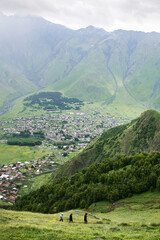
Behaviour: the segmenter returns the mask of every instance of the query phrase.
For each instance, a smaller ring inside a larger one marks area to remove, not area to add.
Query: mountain
[[[21,198],[13,205],[13,209],[37,212],[52,213],[77,208],[88,208],[90,205],[99,201],[107,201],[114,202],[121,199],[150,190],[160,190],[160,167],[160,114],[154,110],[148,110],[139,117],[128,124],[120,126],[110,129],[105,132],[86,149],[80,154],[68,163],[64,164],[60,173],[55,180],[49,184],[43,186],[38,190],[31,192],[27,195]]]
[[[69,38],[71,30],[69,30],[64,27],[58,25],[52,24],[40,18],[28,17],[20,18],[22,17],[13,16],[7,17],[1,14],[0,17],[0,36],[1,34],[0,43],[0,67],[1,71],[0,76],[0,87],[1,100],[0,104],[1,106],[7,101],[27,94],[28,93],[37,91],[43,87],[43,85],[48,83],[44,83],[43,78],[41,73],[44,71],[52,59],[53,51],[56,51],[55,48],[58,44],[63,44],[63,40],[64,41]]]
[[[76,171],[88,166],[96,162],[99,162],[107,158],[111,158],[119,154],[132,155],[143,152],[160,151],[160,113],[154,110],[148,110],[142,113],[140,117],[134,120],[127,124],[118,126],[110,129],[104,132],[100,137],[89,144],[87,148],[83,150],[80,154],[73,158],[72,161],[68,162],[62,166],[57,174],[57,178],[64,176],[69,176],[73,175]]]
[[[7,102],[32,92],[34,93],[40,90],[58,91],[63,92],[65,96],[78,98],[81,100],[92,102],[102,101],[104,105],[116,107],[120,112],[119,106],[127,106],[131,111],[138,106],[142,109],[146,109],[151,108],[160,109],[160,81],[159,77],[160,73],[160,34],[155,32],[149,33],[119,30],[109,33],[102,29],[91,26],[83,29],[76,30],[72,30],[60,25],[51,23],[41,18],[35,17],[30,17],[6,16],[0,13],[0,88],[1,100],[0,102],[1,112]]]
[[[12,209],[16,210],[49,213],[53,213],[78,208],[86,209],[92,204],[101,201],[108,201],[112,203],[122,198],[130,197],[134,194],[139,194],[143,192],[152,191],[156,190],[160,192],[160,179],[159,175],[160,169],[160,152],[152,152],[148,154],[146,153],[137,154],[134,156],[130,156],[120,155],[111,159],[106,159],[100,162],[92,164],[92,165],[76,173],[70,178],[61,178],[41,187],[40,189],[31,192],[27,195],[21,198],[14,204]]]
[[[100,201],[108,201],[113,202],[126,197],[130,197],[134,194],[145,192],[149,190],[154,191],[155,189],[160,190],[160,137],[160,114],[154,110],[148,110],[139,117],[128,124],[119,126],[108,130],[102,134],[99,138],[92,143],[80,154],[69,162],[63,165],[60,172],[54,180],[49,184],[43,186],[38,190],[31,192],[27,195],[21,198],[13,205],[13,209],[48,213],[52,213],[77,208],[87,208],[93,203]]]

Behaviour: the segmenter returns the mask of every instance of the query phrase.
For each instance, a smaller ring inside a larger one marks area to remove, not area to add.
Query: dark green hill
[[[41,187],[39,190],[32,192],[28,195],[24,196],[15,203],[12,209],[19,210],[32,211],[36,212],[51,213],[62,211],[75,208],[88,208],[93,203],[101,201],[107,201],[114,202],[122,198],[131,197],[134,193],[138,194],[149,190],[153,192],[156,188],[160,192],[160,152],[153,152],[148,154],[146,153],[137,154],[133,156],[120,155],[111,159],[106,159],[100,162],[95,163],[88,167],[76,173],[70,178],[61,178],[52,182],[52,183]]]
[[[61,168],[57,178],[50,184],[43,186],[38,190],[30,193],[30,194],[19,199],[13,207],[16,210],[25,210],[49,213],[57,212],[75,208],[88,208],[92,203],[100,201],[108,201],[112,202],[130,196],[136,193],[141,193],[149,190],[154,191],[154,189],[160,190],[160,118],[160,114],[154,110],[148,110],[139,117],[128,124],[120,126],[110,129],[102,134],[99,138],[89,145],[87,149]]]
[[[59,171],[56,177],[66,176],[70,176],[74,174],[77,170],[90,165],[95,162],[98,162],[104,159],[109,157],[113,157],[117,154],[121,154],[132,155],[143,152],[160,151],[160,113],[154,110],[149,110],[145,112],[138,118],[125,125],[118,126],[110,129],[106,131],[97,139],[91,143],[89,145],[84,151],[70,161],[63,165]]]

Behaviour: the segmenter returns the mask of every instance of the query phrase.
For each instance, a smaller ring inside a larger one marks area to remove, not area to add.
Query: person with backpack
[[[63,213],[61,213],[60,217],[60,221],[64,222],[63,221]]]

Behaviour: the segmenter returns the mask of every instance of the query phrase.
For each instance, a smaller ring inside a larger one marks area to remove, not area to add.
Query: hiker
[[[86,225],[87,221],[87,213],[85,213],[84,218],[84,222]]]
[[[60,217],[60,221],[64,222],[63,221],[63,213],[61,213]]]
[[[72,212],[69,217],[69,222],[73,222]]]

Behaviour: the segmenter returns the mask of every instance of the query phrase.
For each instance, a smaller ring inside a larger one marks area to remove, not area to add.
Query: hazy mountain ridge
[[[134,107],[135,102],[148,108],[152,107],[160,109],[160,100],[159,96],[160,90],[160,82],[159,78],[160,70],[160,33],[148,33],[120,30],[109,33],[104,30],[90,26],[84,29],[72,30],[60,25],[51,23],[41,18],[31,17],[21,17],[0,15],[0,32],[1,36],[0,43],[0,67],[1,71],[0,76],[1,93],[3,92],[1,102],[1,106],[8,97],[13,98],[17,97],[28,92],[34,92],[41,88],[64,92],[65,96],[76,97],[82,100],[95,101],[103,101],[107,104],[122,104]]]

